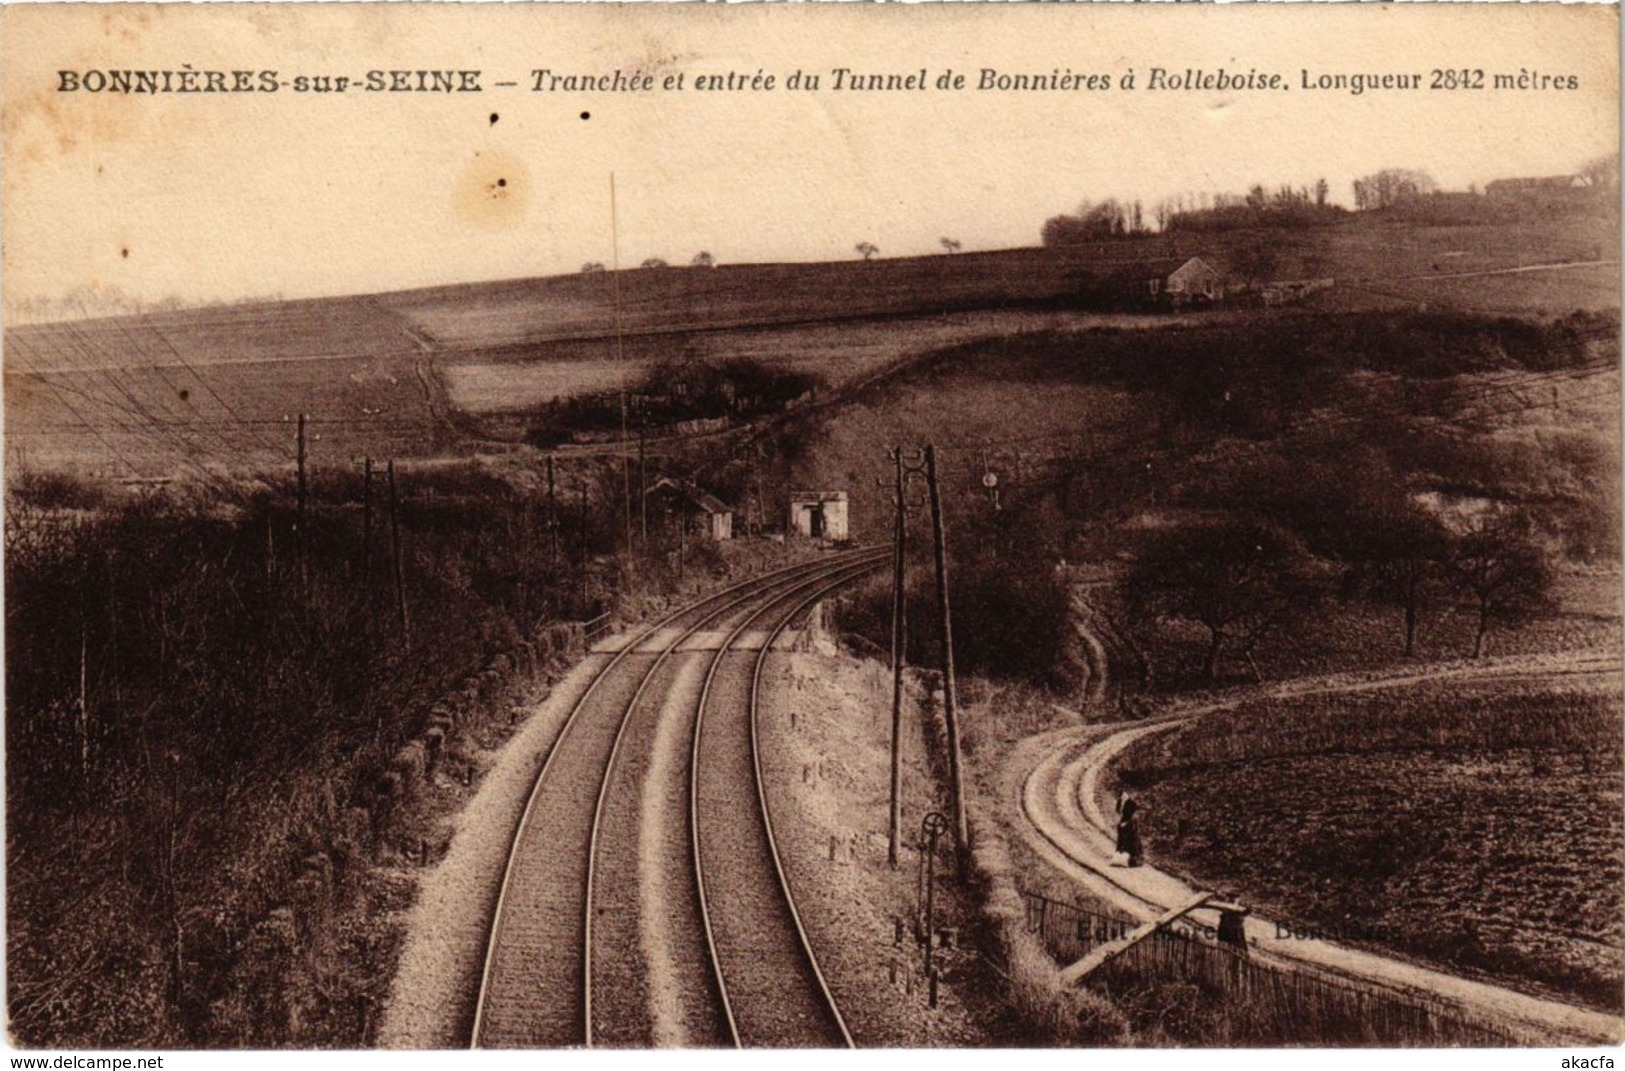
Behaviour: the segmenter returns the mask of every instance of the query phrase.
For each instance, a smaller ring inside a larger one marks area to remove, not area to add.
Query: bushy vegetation
[[[961,515],[948,535],[950,594],[956,672],[1006,681],[1025,681],[1060,689],[1071,683],[1074,670],[1068,659],[1071,627],[1068,615],[1069,592],[1056,574],[1059,532],[1053,513],[1008,512]],[[908,664],[933,669],[940,665],[942,632],[928,517],[914,519],[907,564]],[[892,602],[890,573],[876,576],[839,605],[839,626],[872,651],[890,653]]]
[[[1026,459],[1020,484],[1003,486],[1002,509],[994,510],[979,486],[960,485],[947,500],[960,666],[1054,685],[1068,679],[1067,635],[1044,619],[1065,611],[1058,563],[1083,563],[1116,589],[1093,596],[1125,636],[1132,665],[1113,667],[1121,679],[1141,676],[1147,658],[1157,686],[1178,687],[1222,678],[1363,667],[1405,657],[1468,657],[1527,647],[1517,635],[1568,611],[1549,596],[1567,570],[1609,565],[1620,553],[1620,494],[1613,419],[1608,411],[1617,318],[1585,314],[1544,322],[1447,314],[1327,315],[1307,312],[1251,321],[1138,331],[1037,332],[949,348],[910,369],[906,385],[921,389],[984,375],[1020,382],[1037,396],[1085,387],[1113,408],[1070,440],[1058,435],[1017,441]],[[933,652],[929,557],[914,572],[920,602],[911,603],[912,660]],[[889,607],[879,591],[860,630],[882,650],[889,648]],[[916,517],[910,531],[925,540],[925,518]]]
[[[15,506],[24,511],[31,510],[46,512],[96,509],[108,501],[108,494],[104,487],[66,472],[43,471],[23,465],[14,467],[10,479],[10,497]]]
[[[575,433],[601,433],[621,430],[622,425],[641,434],[656,433],[686,421],[726,419],[775,411],[816,389],[818,382],[815,376],[800,372],[772,368],[752,358],[735,357],[714,363],[693,354],[660,360],[626,390],[626,394],[579,395],[552,401],[534,416],[526,439],[544,447],[568,440]]]
[[[1167,230],[1172,233],[1195,234],[1244,230],[1253,228],[1304,229],[1337,225],[1349,219],[1349,213],[1340,206],[1301,201],[1259,206],[1244,203],[1223,205],[1174,213],[1168,217]]]
[[[1128,1020],[1114,1004],[1085,988],[1066,984],[1060,977],[1060,965],[1047,953],[1041,937],[1032,931],[1002,829],[980,806],[973,809],[972,873],[982,912],[980,920],[988,941],[1000,952],[1004,963],[1005,998],[1022,1025],[1028,1046],[1122,1046],[1138,1042]]]
[[[1583,315],[1543,322],[1439,314],[1330,316],[1305,313],[1241,323],[1131,332],[1038,333],[946,350],[922,376],[943,377],[984,361],[1043,390],[1091,383],[1114,390],[1117,408],[1139,415],[1134,441],[1085,449],[1070,443],[1033,443],[1023,486],[1007,496],[1008,517],[1053,513],[1052,535],[1031,541],[1030,550],[1056,560],[1108,562],[1117,582],[1115,612],[1156,662],[1181,661],[1155,667],[1164,686],[1282,666],[1301,637],[1323,631],[1338,619],[1386,618],[1393,632],[1374,649],[1389,657],[1496,653],[1500,636],[1551,615],[1549,592],[1563,570],[1617,561],[1620,546],[1617,447],[1606,401],[1616,349],[1614,317]],[[966,551],[989,556],[996,542],[977,537]],[[1199,642],[1207,652],[1188,667],[1181,652]],[[961,502],[960,516],[988,512]],[[1458,621],[1473,624],[1460,641]]]
[[[1075,213],[1050,217],[1043,226],[1040,237],[1047,248],[1095,243],[1112,238],[1150,234],[1153,228],[1162,233],[1203,233],[1259,228],[1300,229],[1332,225],[1350,218],[1347,210],[1329,203],[1330,186],[1322,177],[1313,187],[1284,185],[1269,190],[1257,183],[1244,193],[1184,194],[1162,199],[1147,209],[1141,200],[1108,199],[1083,203]]]

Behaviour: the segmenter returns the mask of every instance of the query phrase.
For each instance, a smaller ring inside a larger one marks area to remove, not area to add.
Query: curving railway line
[[[772,831],[771,809],[755,750],[755,703],[768,651],[785,628],[811,603],[890,560],[886,551],[861,551],[772,573],[719,592],[641,631],[604,663],[574,706],[545,757],[514,837],[492,921],[471,1038],[474,1047],[546,1047],[616,1045],[848,1046],[853,1043],[800,923]]]

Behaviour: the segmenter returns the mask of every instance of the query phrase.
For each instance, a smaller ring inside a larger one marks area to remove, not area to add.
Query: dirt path
[[[1152,866],[1128,870],[1109,867],[1113,846],[1100,779],[1115,758],[1139,738],[1176,728],[1194,717],[1257,699],[1336,694],[1402,687],[1424,681],[1620,674],[1618,659],[1587,654],[1506,658],[1476,663],[1450,663],[1386,673],[1326,676],[1239,690],[1221,697],[1172,705],[1164,714],[1148,720],[1060,730],[1030,738],[1013,750],[1007,762],[1005,784],[1018,785],[1018,828],[1025,841],[1043,859],[1095,897],[1144,920],[1193,895],[1193,886]],[[1284,961],[1403,992],[1420,992],[1461,1005],[1480,1017],[1503,1023],[1537,1043],[1574,1042],[1619,1043],[1623,1025],[1618,1017],[1477,982],[1400,960],[1317,939],[1280,940],[1273,921],[1249,916],[1245,933],[1259,959]],[[1212,913],[1198,912],[1198,921],[1216,926]]]
[[[1106,701],[1110,682],[1110,659],[1104,642],[1091,624],[1092,610],[1084,593],[1074,590],[1071,600],[1071,619],[1075,633],[1083,646],[1088,675],[1083,694],[1085,705],[1096,705]]]
[[[1620,262],[1607,260],[1594,260],[1590,261],[1556,262],[1496,269],[1487,269],[1463,272],[1422,274],[1403,277],[1395,281],[1422,281],[1447,280],[1543,271],[1547,271],[1591,267],[1615,266]]]

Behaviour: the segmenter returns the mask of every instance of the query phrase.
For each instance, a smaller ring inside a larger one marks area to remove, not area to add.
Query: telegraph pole
[[[300,412],[297,419],[296,457],[297,479],[296,536],[296,549],[299,561],[301,583],[308,584],[307,544],[307,513],[308,491],[306,462],[307,458],[306,414]]]
[[[628,408],[618,251],[618,221],[615,176],[612,171],[609,180],[612,251],[612,279],[616,362],[620,378],[621,447],[620,451],[624,488],[624,564],[630,564],[633,556],[633,523],[632,516],[630,459],[627,449],[629,412]]]
[[[364,457],[363,462],[363,544],[361,578],[367,601],[370,606],[372,592],[371,588],[373,555],[373,508],[371,494],[371,487],[373,475],[373,466],[371,457]]]
[[[554,456],[550,453],[547,458],[547,482],[548,522],[550,541],[550,562],[554,572],[557,572],[559,547],[558,540],[558,525],[555,486],[555,473]]]
[[[586,614],[588,559],[588,492],[586,483],[584,478],[579,486],[579,496],[581,524],[579,539],[579,568],[581,613]]]
[[[411,645],[408,613],[405,597],[396,477],[394,460],[390,459],[387,464],[387,473],[393,566],[393,578],[400,625],[404,641],[408,651]]]
[[[646,421],[640,421],[638,443],[638,484],[639,494],[640,540],[642,546],[646,548],[648,540],[647,507],[647,494],[645,458]]]
[[[926,471],[933,528],[937,598],[942,630],[941,663],[943,680],[944,710],[949,756],[953,821],[962,868],[965,853],[969,846],[968,824],[965,810],[962,779],[962,764],[955,682],[950,604],[948,587],[945,534],[934,445],[926,445],[925,450]]]
[[[79,743],[80,772],[84,797],[88,800],[90,789],[90,759],[88,693],[88,625],[85,593],[81,589],[81,639],[79,657],[79,686],[77,720]]]

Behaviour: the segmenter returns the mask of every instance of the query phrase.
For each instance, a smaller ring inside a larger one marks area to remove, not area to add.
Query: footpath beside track
[[[1174,730],[1193,718],[1231,707],[1248,698],[1344,694],[1449,678],[1473,679],[1516,678],[1553,672],[1538,660],[1509,659],[1390,674],[1306,679],[1176,707],[1150,719],[1059,730],[1030,738],[1016,747],[1007,760],[1008,783],[1020,784],[1018,830],[1033,852],[1091,896],[1144,922],[1189,899],[1197,890],[1181,878],[1148,865],[1128,870],[1109,865],[1115,847],[1101,787],[1103,773],[1131,744],[1149,735]],[[1402,994],[1419,994],[1456,1005],[1484,1020],[1502,1023],[1549,1043],[1619,1043],[1622,1025],[1619,1017],[1464,978],[1402,960],[1319,939],[1274,940],[1274,922],[1251,915],[1245,921],[1245,934],[1257,957],[1291,969],[1309,969]],[[1562,674],[1620,674],[1618,660],[1577,658],[1566,661]],[[1206,925],[1217,926],[1217,914],[1199,909],[1193,916]]]

